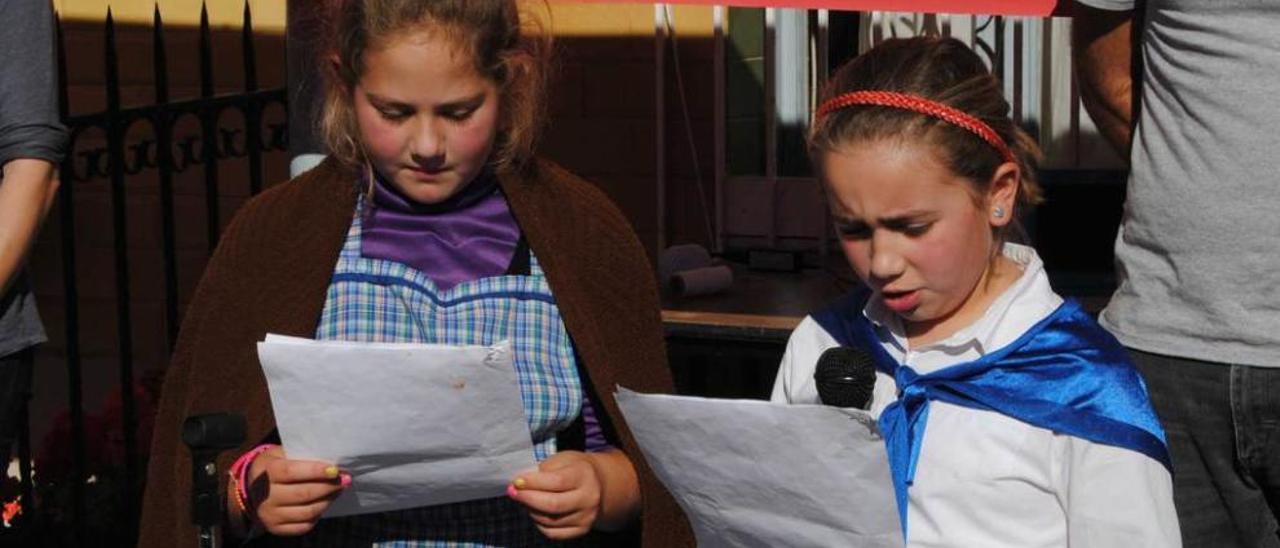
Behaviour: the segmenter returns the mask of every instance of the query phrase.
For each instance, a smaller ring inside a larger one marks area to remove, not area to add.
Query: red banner
[[[664,3],[672,4],[725,5],[739,7],[766,7],[824,9],[858,11],[882,11],[1017,15],[1034,16],[1065,15],[1069,13],[1070,0],[727,0],[672,0]],[[575,0],[581,2],[604,3],[638,3],[633,0]]]

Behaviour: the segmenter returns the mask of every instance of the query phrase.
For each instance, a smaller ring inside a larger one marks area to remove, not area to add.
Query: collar
[[[424,204],[413,201],[385,179],[382,175],[375,172],[375,181],[371,203],[375,209],[384,209],[395,212],[418,215],[425,214],[440,214],[469,208],[496,192],[499,186],[498,179],[490,168],[486,167],[482,172],[446,200],[435,204]]]
[[[1034,249],[1025,245],[1005,243],[1001,253],[1022,268],[1022,273],[1016,281],[991,303],[986,312],[976,321],[941,341],[918,348],[910,348],[901,319],[884,305],[878,296],[873,296],[863,308],[862,313],[874,326],[881,340],[895,347],[900,354],[934,352],[960,357],[976,353],[975,358],[1007,345],[1058,307],[1063,301],[1051,288],[1043,263]]]

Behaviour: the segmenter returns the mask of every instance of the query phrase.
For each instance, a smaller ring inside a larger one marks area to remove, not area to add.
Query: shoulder
[[[848,340],[852,334],[856,332],[854,327],[855,323],[866,320],[862,312],[870,297],[870,291],[863,286],[860,286],[809,316],[813,322],[836,340],[845,345],[852,345],[852,340]]]
[[[818,357],[826,350],[841,345],[838,341],[821,325],[811,316],[806,316],[792,332],[789,337],[780,368],[787,377],[806,378],[811,377]]]
[[[1102,351],[1109,361],[1120,363],[1129,367],[1130,363],[1127,349],[1074,299],[1065,299],[1059,309],[1052,314],[1045,321],[1055,321],[1063,329],[1076,336],[1079,341],[1092,349]]]
[[[813,377],[819,357],[827,350],[841,345],[830,333],[811,316],[806,316],[791,333],[781,361],[771,397],[771,401],[795,404],[806,403],[820,403]]]
[[[245,232],[257,235],[304,233],[336,221],[348,221],[354,207],[358,193],[348,173],[330,158],[312,169],[285,182],[270,187],[248,201],[236,212],[227,231],[229,238]]]
[[[562,209],[562,213],[576,216],[580,219],[599,223],[605,228],[630,231],[630,225],[625,216],[616,205],[598,186],[571,172],[552,161],[539,158],[530,168],[528,183],[545,193]]]
[[[323,162],[314,168],[282,183],[273,186],[249,200],[237,215],[256,220],[288,220],[293,217],[303,216],[309,211],[321,211],[338,205],[342,209],[350,209],[335,203],[354,205],[357,192],[351,176],[332,159]]]
[[[821,322],[827,317],[836,317],[848,319],[861,314],[871,295],[870,291],[860,285],[812,314],[815,321]]]
[[[567,283],[570,277],[608,277],[619,283],[632,283],[641,272],[649,273],[648,257],[631,224],[618,208],[599,188],[549,161],[537,160],[519,173],[502,176],[502,186],[517,222],[544,265],[563,274],[553,277]],[[592,283],[604,283],[603,279]]]
[[[833,336],[811,315],[803,318],[789,336],[787,345],[788,351],[815,349],[819,351],[839,345]]]

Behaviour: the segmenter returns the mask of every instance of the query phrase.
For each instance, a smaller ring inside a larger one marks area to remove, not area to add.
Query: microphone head
[[[863,351],[852,347],[835,347],[826,350],[819,358],[814,374],[815,382],[820,399],[823,404],[839,407],[865,409],[869,408],[876,379],[874,363],[870,355]]]
[[[201,415],[191,416],[184,420],[181,437],[183,442],[193,451],[209,450],[220,451],[237,447],[242,443],[246,435],[246,421],[242,415],[228,413],[214,413]]]

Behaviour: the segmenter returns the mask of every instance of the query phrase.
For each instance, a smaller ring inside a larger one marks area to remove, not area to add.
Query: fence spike
[[[212,41],[208,13],[207,4],[202,1],[200,25],[200,58],[201,80],[201,96],[207,98],[213,96],[213,76]]]
[[[109,112],[117,112],[120,108],[119,79],[118,54],[115,36],[115,25],[112,10],[108,7],[105,26],[105,61],[107,106]]]
[[[169,102],[169,91],[167,69],[167,57],[163,26],[163,20],[158,2],[154,5],[153,20],[153,30],[152,37],[154,92],[156,104],[163,104]]]
[[[244,77],[244,89],[248,92],[255,92],[258,88],[255,49],[251,11],[249,0],[244,0],[242,34],[242,46]]]

